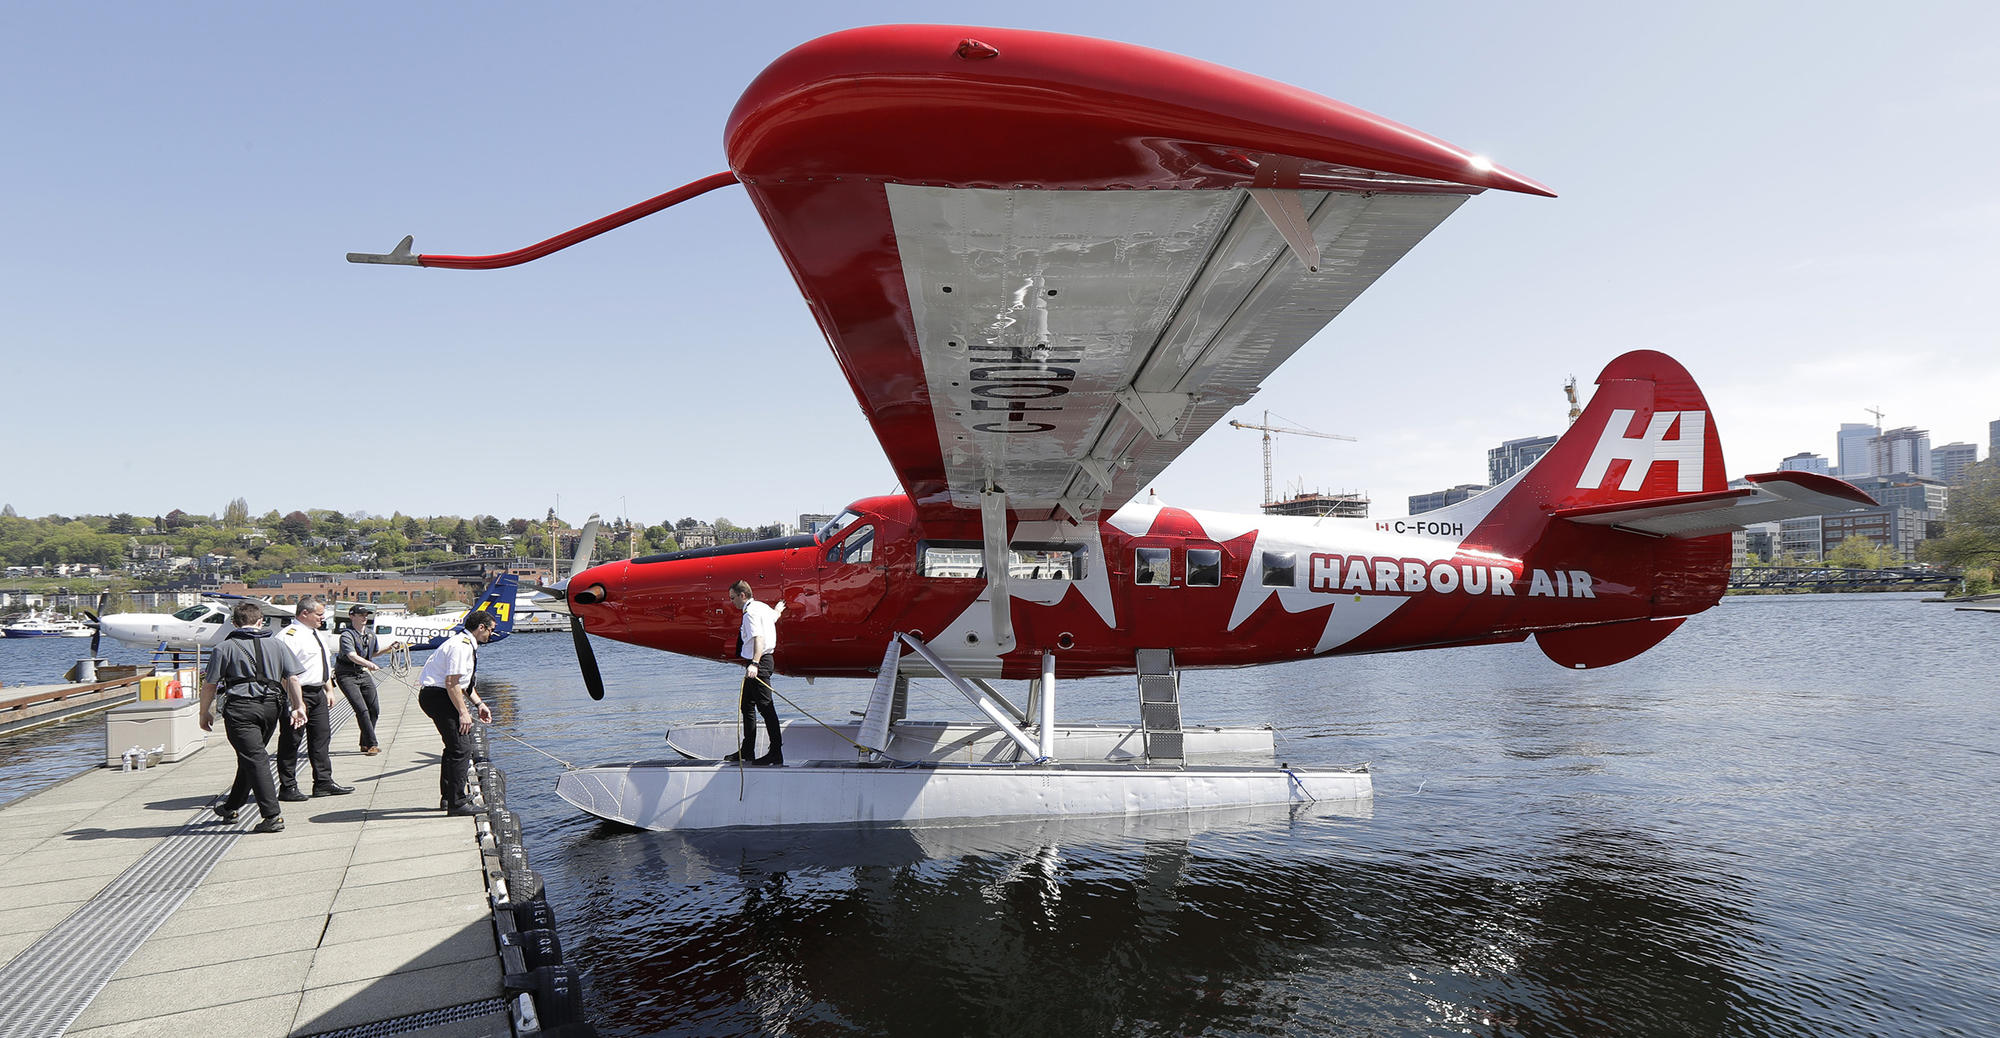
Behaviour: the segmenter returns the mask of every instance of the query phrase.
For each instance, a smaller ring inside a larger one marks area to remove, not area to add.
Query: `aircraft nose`
[[[620,561],[588,568],[572,576],[568,582],[567,593],[571,609],[575,615],[582,617],[589,633],[606,636],[622,635],[627,629],[624,607],[625,578],[629,563]]]

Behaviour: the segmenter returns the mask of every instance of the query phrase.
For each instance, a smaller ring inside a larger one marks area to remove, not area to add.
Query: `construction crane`
[[[1268,505],[1273,503],[1272,482],[1272,442],[1271,433],[1280,433],[1300,435],[1328,439],[1355,442],[1355,437],[1337,434],[1329,434],[1303,429],[1270,425],[1270,413],[1267,409],[1264,413],[1264,424],[1245,423],[1233,420],[1229,424],[1234,428],[1262,430],[1263,476],[1263,504]]]
[[[1575,377],[1571,374],[1564,384],[1564,390],[1569,404],[1568,413],[1568,420],[1572,425],[1580,415],[1581,411],[1578,400]]]

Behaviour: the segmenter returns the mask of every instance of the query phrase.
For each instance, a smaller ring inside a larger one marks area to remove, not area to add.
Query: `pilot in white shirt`
[[[299,787],[297,775],[300,741],[303,736],[313,775],[312,796],[345,795],[354,789],[334,781],[330,756],[331,727],[326,690],[332,682],[332,663],[336,649],[323,630],[327,606],[316,596],[305,596],[297,603],[294,621],[277,636],[278,642],[299,665],[307,722],[303,732],[288,725],[281,728],[276,758],[281,800],[295,802],[310,799]]]

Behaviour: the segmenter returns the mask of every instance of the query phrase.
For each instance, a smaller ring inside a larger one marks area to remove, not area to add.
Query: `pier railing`
[[[1826,566],[1800,567],[1732,567],[1728,588],[1731,591],[1800,592],[1822,592],[1943,589],[1957,586],[1963,576],[1959,571],[1920,567],[1905,567],[1885,569],[1844,569]]]

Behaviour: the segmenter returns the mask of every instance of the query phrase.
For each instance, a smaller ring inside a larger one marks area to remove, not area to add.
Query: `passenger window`
[[[1134,583],[1143,586],[1171,586],[1171,548],[1142,548],[1135,549]]]
[[[1187,585],[1193,587],[1213,587],[1220,585],[1220,549],[1188,549],[1187,554]]]
[[[872,526],[864,526],[843,540],[837,550],[842,563],[866,563],[872,561],[873,549],[873,533]]]
[[[1296,553],[1288,552],[1264,551],[1262,555],[1262,585],[1269,587],[1295,587]]]

